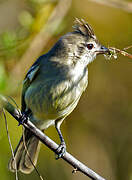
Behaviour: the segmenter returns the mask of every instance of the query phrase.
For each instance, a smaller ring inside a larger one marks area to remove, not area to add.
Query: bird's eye
[[[87,48],[90,50],[94,47],[92,43],[88,44],[87,43]]]

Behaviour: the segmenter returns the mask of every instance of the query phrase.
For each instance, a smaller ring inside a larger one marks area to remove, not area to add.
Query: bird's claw
[[[57,149],[56,160],[57,160],[63,157],[66,152],[66,144],[63,142],[62,142]]]
[[[28,115],[27,117],[26,113],[22,113],[21,117],[20,117],[18,126],[20,126],[22,124],[26,123],[28,119]]]

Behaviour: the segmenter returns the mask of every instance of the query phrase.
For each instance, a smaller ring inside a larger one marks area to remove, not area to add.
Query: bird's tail
[[[12,157],[9,162],[8,166],[10,171],[15,172],[16,169],[22,172],[23,173],[28,174],[32,172],[34,168],[33,164],[36,165],[40,148],[40,142],[32,133],[27,130],[24,130],[24,139],[23,136],[22,136],[16,149],[14,153],[14,158]]]

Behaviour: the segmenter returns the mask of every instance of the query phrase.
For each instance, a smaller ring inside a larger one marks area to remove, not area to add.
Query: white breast
[[[83,76],[85,67],[84,64],[79,61],[78,61],[75,66],[72,70],[70,74],[71,74],[73,81],[77,81],[79,79],[81,79],[79,78]]]

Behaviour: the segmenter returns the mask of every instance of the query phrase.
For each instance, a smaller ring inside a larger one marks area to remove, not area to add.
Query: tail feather
[[[40,142],[32,133],[27,130],[24,130],[25,142],[24,144],[23,140],[23,136],[22,136],[16,149],[14,153],[15,161],[13,157],[10,160],[8,166],[10,171],[15,172],[16,169],[26,174],[28,174],[32,172],[34,168],[32,164],[32,161],[34,165],[36,165],[40,148]],[[26,149],[25,147],[26,144]]]

